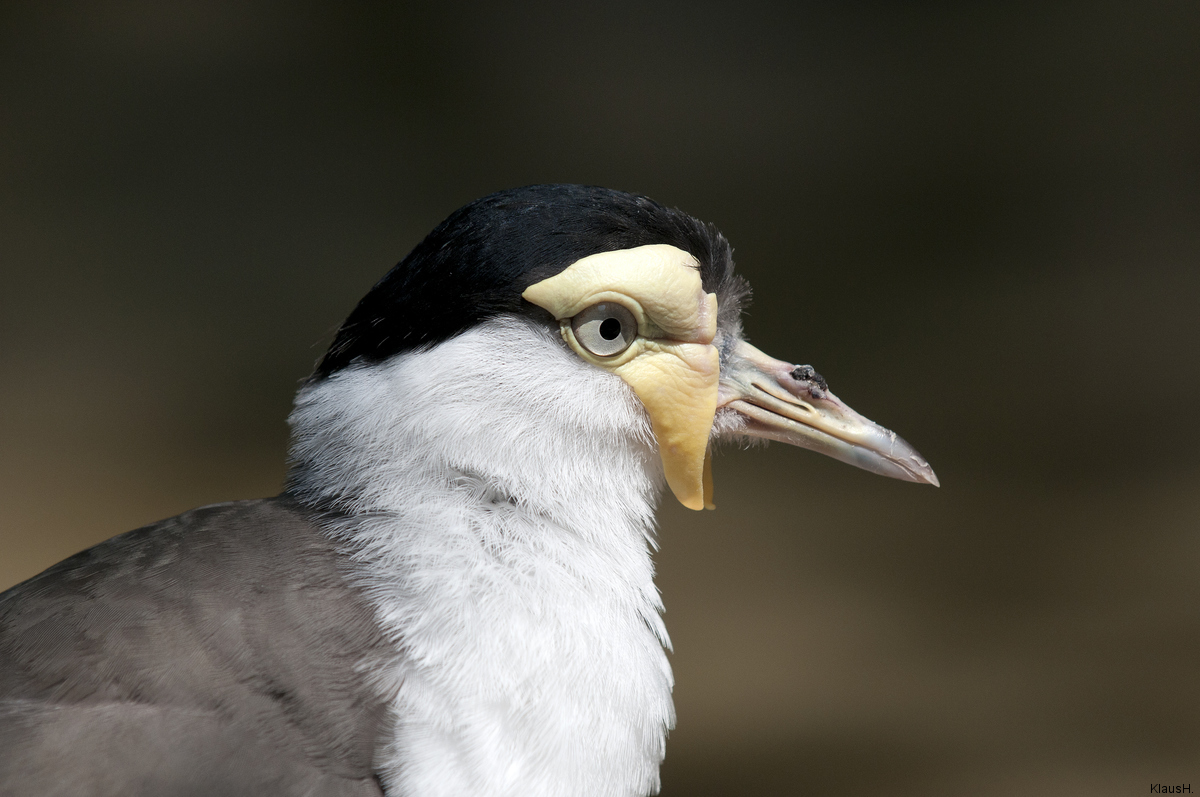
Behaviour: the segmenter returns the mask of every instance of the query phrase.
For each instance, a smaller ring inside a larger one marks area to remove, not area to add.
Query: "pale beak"
[[[772,358],[745,342],[738,342],[727,363],[722,363],[717,408],[729,407],[742,415],[747,423],[740,431],[744,435],[783,442],[816,451],[877,474],[912,482],[939,485],[936,475],[921,455],[896,434],[859,415],[829,391],[825,382],[810,366],[798,366]]]

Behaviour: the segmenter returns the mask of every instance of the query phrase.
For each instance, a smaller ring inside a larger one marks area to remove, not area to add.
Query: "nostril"
[[[795,380],[809,383],[810,391],[814,398],[824,398],[824,393],[829,390],[826,380],[810,365],[798,365],[791,371],[790,376]]]

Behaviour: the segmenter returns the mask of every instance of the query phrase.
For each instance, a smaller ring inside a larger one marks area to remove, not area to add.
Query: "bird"
[[[8,795],[331,795],[624,797],[657,793],[667,734],[674,724],[669,640],[653,575],[656,506],[667,492],[689,509],[713,508],[712,451],[723,443],[765,438],[810,449],[885,476],[938,486],[929,464],[901,438],[848,408],[813,367],[774,359],[748,343],[741,324],[750,286],[734,269],[731,246],[717,228],[643,196],[595,186],[535,185],[495,192],[454,211],[364,295],[297,393],[289,421],[288,479],[280,496],[201,507],[103,542],[0,594],[0,793]]]

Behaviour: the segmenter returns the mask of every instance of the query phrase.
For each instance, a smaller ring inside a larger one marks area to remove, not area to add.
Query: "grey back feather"
[[[371,610],[345,576],[340,555],[300,505],[285,497],[205,507],[112,539],[67,560],[0,595],[0,795],[130,795],[239,794],[381,795],[373,770],[374,749],[386,721],[385,708],[367,685],[364,670],[383,651]]]

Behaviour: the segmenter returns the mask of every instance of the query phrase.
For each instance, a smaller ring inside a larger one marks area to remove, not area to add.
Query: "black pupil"
[[[621,329],[621,322],[615,318],[610,317],[604,320],[600,325],[599,330],[601,337],[610,341],[615,339],[620,335]]]

